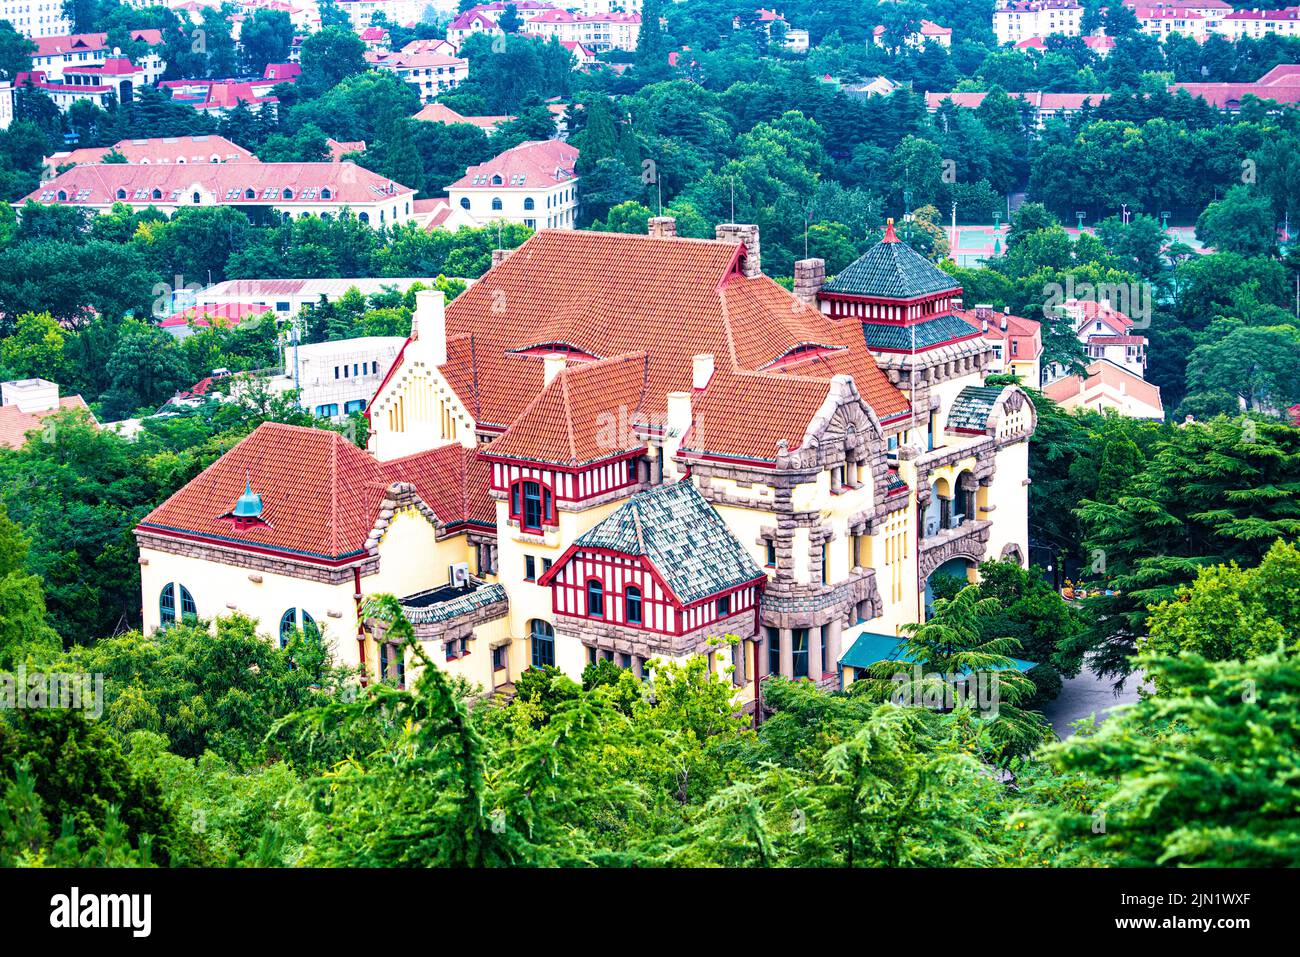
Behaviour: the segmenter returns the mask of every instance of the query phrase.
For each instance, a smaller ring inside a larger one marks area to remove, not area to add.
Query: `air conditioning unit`
[[[468,563],[455,563],[449,566],[449,583],[455,587],[468,587],[470,583],[469,567]]]
[[[937,534],[939,529],[939,524],[937,520],[930,520],[926,522],[925,529],[925,536],[929,537]]]

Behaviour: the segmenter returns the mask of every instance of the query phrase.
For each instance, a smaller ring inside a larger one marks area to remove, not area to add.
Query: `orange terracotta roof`
[[[663,422],[669,392],[692,391],[692,356],[713,354],[718,389],[736,373],[764,370],[795,348],[812,342],[828,349],[806,360],[784,364],[758,378],[780,408],[765,400],[730,406],[712,400],[713,380],[695,399],[718,418],[705,434],[726,437],[713,452],[771,459],[778,438],[798,439],[828,393],[831,376],[851,374],[860,393],[881,419],[907,411],[906,397],[892,386],[866,350],[860,323],[835,321],[806,306],[765,276],[747,278],[736,269],[740,247],[721,241],[547,229],[534,235],[447,307],[448,360],[440,371],[481,426],[503,430],[515,423],[543,389],[543,353],[558,343],[600,359],[647,354],[645,393],[639,404],[643,422]],[[565,377],[584,378],[575,363]],[[729,396],[745,389],[731,382]],[[805,416],[797,429],[789,420]]]
[[[40,412],[30,413],[21,412],[16,404],[0,406],[0,446],[20,450],[26,443],[28,433],[41,427],[41,420],[59,411],[78,410],[89,413],[89,408],[79,394],[59,398],[59,408]]]
[[[646,389],[649,357],[643,352],[602,361],[574,363],[563,370],[535,398],[504,434],[487,448],[486,454],[575,466],[635,449],[641,445],[627,426],[638,419]]]
[[[494,525],[487,488],[487,468],[477,462],[477,454],[458,445],[446,445],[382,465],[337,432],[266,422],[140,521],[138,530],[192,537],[245,548],[250,547],[314,561],[338,564],[361,556],[389,484],[409,481],[444,526],[457,526],[469,520]],[[224,518],[248,484],[262,497],[264,524],[238,531]]]
[[[1103,358],[1087,366],[1083,375],[1071,375],[1055,381],[1043,388],[1043,394],[1057,403],[1065,404],[1079,396],[1078,404],[1086,404],[1094,399],[1098,393],[1104,390],[1115,393],[1124,392],[1138,401],[1154,409],[1163,409],[1159,388],[1126,369]]]

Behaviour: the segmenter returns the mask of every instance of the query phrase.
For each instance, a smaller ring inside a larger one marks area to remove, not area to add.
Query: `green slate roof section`
[[[960,284],[904,242],[882,240],[824,285],[822,292],[880,298],[907,299],[957,289]]]
[[[496,603],[509,601],[504,587],[501,583],[491,583],[482,586],[467,594],[442,602],[425,607],[403,606],[403,614],[411,624],[425,624],[445,622],[469,613],[479,608]],[[371,613],[368,605],[364,613]]]
[[[1001,386],[971,386],[964,387],[954,400],[947,419],[947,430],[986,431],[989,416],[1005,388]]]
[[[763,573],[716,512],[689,481],[680,481],[635,494],[629,501],[577,539],[574,546],[607,549],[628,555],[647,557],[683,605],[763,577]]]
[[[896,661],[903,664],[911,664],[914,659],[902,650],[903,639],[894,636],[867,632],[863,632],[840,658],[840,665],[858,668],[865,668],[882,661]],[[1012,667],[1019,672],[1026,672],[1035,667],[1036,663],[1011,657]]]
[[[961,339],[969,338],[979,334],[976,329],[956,315],[944,314],[908,327],[893,323],[866,321],[862,322],[864,338],[869,349],[885,349],[897,351],[912,351],[914,334],[915,338],[915,349],[919,351]]]

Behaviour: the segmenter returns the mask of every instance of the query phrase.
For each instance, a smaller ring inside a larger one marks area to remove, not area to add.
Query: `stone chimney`
[[[825,281],[825,260],[820,258],[810,258],[796,261],[794,265],[794,283],[793,287],[794,295],[806,304],[816,305],[817,296]]]
[[[714,373],[715,363],[715,357],[711,354],[698,354],[693,357],[693,389],[698,390],[706,388]]]
[[[661,216],[651,217],[648,221],[648,236],[656,238],[675,238],[677,234],[676,219],[672,216]]]
[[[543,358],[543,366],[544,370],[543,385],[548,385],[567,367],[567,358],[564,354],[558,353],[548,353]]]
[[[492,269],[498,266],[502,263],[513,253],[514,249],[494,249],[492,252]]]
[[[756,224],[719,223],[714,230],[717,241],[745,244],[746,250],[742,263],[742,273],[749,278],[754,278],[762,274],[759,229]]]
[[[993,316],[993,308],[991,304],[977,304],[975,307],[976,318],[986,322]]]
[[[412,318],[411,339],[426,345],[431,354],[430,359],[434,365],[443,365],[447,360],[447,345],[445,315],[445,296],[441,290],[419,290],[416,294],[416,305]]]
[[[1007,317],[1010,313],[1009,307],[1004,307],[1004,313],[1001,318],[1000,325],[1001,330],[1005,332],[1008,327],[1008,322]]]

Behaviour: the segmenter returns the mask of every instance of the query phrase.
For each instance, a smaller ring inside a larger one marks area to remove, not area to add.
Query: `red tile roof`
[[[467,169],[465,176],[450,185],[448,189],[465,189],[470,188],[499,189],[503,186],[520,185],[536,186],[546,183],[553,184],[573,179],[578,153],[576,148],[559,140],[526,141],[483,163]],[[492,178],[499,176],[503,182],[494,186],[490,185]]]
[[[59,408],[33,413],[23,413],[15,404],[0,406],[0,446],[15,449],[22,448],[27,442],[27,433],[39,428],[42,420],[58,411],[79,410],[90,414],[88,407],[80,395],[64,396],[59,399]]]
[[[741,247],[726,242],[581,231],[541,230],[447,307],[448,361],[440,371],[481,425],[503,429],[516,422],[542,390],[543,359],[520,350],[547,350],[557,342],[601,359],[648,353],[647,382],[639,413],[649,425],[664,422],[667,393],[692,390],[692,356],[714,354],[716,373],[697,399],[708,412],[707,451],[773,459],[776,441],[808,423],[826,397],[833,374],[851,374],[864,398],[882,419],[907,410],[906,397],[891,385],[866,350],[859,323],[840,323],[805,305],[765,276],[745,278],[736,267]],[[807,342],[830,346],[834,351],[735,383],[736,374],[764,369],[794,348]],[[728,407],[714,397],[752,387],[763,401]],[[572,375],[583,380],[583,371],[575,364]]]
[[[36,46],[33,57],[55,56],[71,52],[96,52],[108,49],[107,33],[83,33],[67,35],[30,38]],[[150,45],[161,45],[163,41],[161,31],[156,29],[141,29],[131,31],[131,39],[141,41]]]
[[[316,201],[324,203],[372,203],[384,197],[409,194],[415,191],[353,164],[337,163],[241,163],[164,165],[106,164],[81,166],[70,169],[39,187],[23,199],[44,203],[66,203],[74,205],[109,205],[118,200],[118,190],[125,190],[126,202],[172,202],[195,187],[208,192],[218,202],[273,206],[286,201],[281,192],[285,187],[294,190],[293,203]],[[326,187],[332,192],[328,200],[320,194]],[[256,194],[250,199],[243,196],[249,188]],[[160,198],[151,199],[154,190],[160,190]],[[57,198],[61,190],[65,199]]]
[[[110,147],[91,147],[55,154],[46,160],[47,165],[85,165],[99,163],[111,150],[120,153],[128,163],[158,165],[212,162],[214,156],[222,162],[241,161],[256,162],[257,158],[248,150],[223,137],[214,134],[189,136],[121,140]]]
[[[447,124],[462,123],[473,125],[488,130],[515,119],[515,116],[505,115],[465,116],[437,102],[425,105],[413,118],[417,120]]]
[[[488,491],[488,469],[473,450],[449,444],[405,458],[380,464],[337,432],[266,422],[141,520],[137,530],[198,539],[287,555],[313,561],[340,564],[361,556],[390,483],[410,482],[444,526],[458,527],[469,521],[494,527],[495,520]],[[248,483],[262,497],[264,525],[236,531],[224,519]]]
[[[627,424],[639,420],[647,385],[648,356],[642,352],[601,361],[579,362],[560,372],[552,382],[542,389],[506,432],[492,443],[485,452],[490,455],[576,466],[632,450],[640,446]]]

